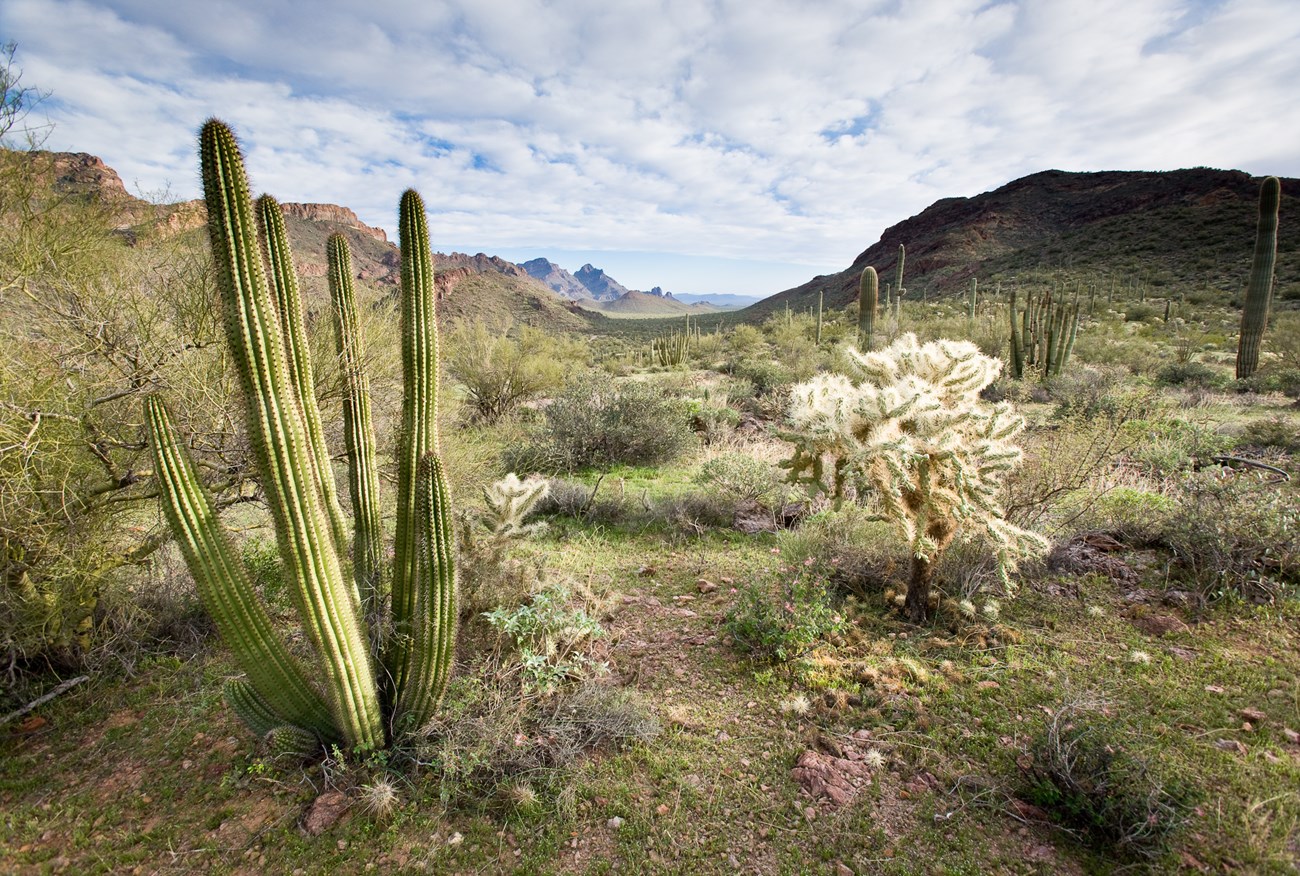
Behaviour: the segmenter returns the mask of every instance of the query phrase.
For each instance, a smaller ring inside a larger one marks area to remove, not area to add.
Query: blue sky
[[[339,202],[392,233],[399,193],[412,185],[426,198],[434,250],[493,253],[517,261],[543,255],[573,271],[589,260],[628,287],[767,295],[846,266],[889,227],[943,197],[970,196],[1039,170],[1168,169],[1200,165],[1300,177],[1300,12],[1294,0],[919,0],[467,0],[460,2],[229,0],[5,0],[0,6],[0,41],[16,41],[24,82],[53,92],[43,109],[54,125],[47,148],[97,153],[137,192],[198,196],[195,131],[208,115],[226,119],[242,138],[254,187],[288,201]]]

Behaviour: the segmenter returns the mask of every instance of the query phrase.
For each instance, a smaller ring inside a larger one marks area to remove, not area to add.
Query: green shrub
[[[1254,475],[1244,474],[1224,479],[1213,471],[1202,471],[1188,478],[1178,508],[1170,516],[1164,537],[1174,558],[1174,568],[1177,578],[1191,585],[1203,599],[1214,600],[1236,594],[1255,602],[1269,603],[1300,583],[1300,507],[1283,487],[1262,483]]]
[[[504,463],[514,471],[572,472],[581,469],[607,469],[615,465],[657,465],[676,459],[695,446],[687,403],[668,398],[649,384],[632,381],[615,383],[608,375],[588,371],[572,382],[543,412],[543,421],[533,430],[527,445],[506,451]]]
[[[552,695],[566,683],[608,673],[608,664],[594,659],[584,650],[592,641],[606,636],[602,626],[588,611],[586,606],[576,601],[567,585],[558,582],[547,584],[522,605],[498,607],[484,615],[489,625],[506,639],[517,654],[524,689]]]
[[[1161,369],[1156,376],[1156,380],[1159,385],[1195,387],[1211,389],[1223,388],[1230,381],[1227,375],[1199,362],[1190,361],[1172,363]]]
[[[791,492],[790,488],[768,462],[743,453],[733,452],[718,455],[702,465],[696,479],[698,483],[719,493],[737,504],[751,503],[768,508],[778,507],[786,502]]]
[[[526,328],[520,330],[518,338],[513,339],[477,323],[459,325],[447,338],[447,371],[465,387],[470,408],[478,419],[491,423],[513,412],[525,403],[559,387],[568,368],[577,363],[581,355],[539,330]]]
[[[789,368],[772,360],[746,359],[732,365],[732,373],[735,377],[748,381],[753,387],[755,396],[768,396],[778,389],[793,384],[796,379],[795,373]]]
[[[813,572],[813,563],[798,567],[772,584],[753,583],[744,588],[725,619],[724,627],[736,645],[756,661],[768,663],[788,663],[807,655],[829,636],[841,632],[846,622],[835,606],[832,588],[823,577]]]
[[[1166,853],[1171,836],[1185,825],[1191,796],[1178,784],[1166,783],[1155,777],[1144,760],[1126,751],[1109,727],[1074,706],[1059,708],[1031,744],[1029,765],[1023,768],[1022,798],[1044,810],[1056,823],[1072,831],[1093,848],[1121,859],[1153,859]]]
[[[1300,450],[1300,419],[1283,415],[1277,415],[1270,418],[1252,421],[1247,427],[1243,441],[1256,446],[1271,447],[1290,452]]]
[[[1161,419],[1137,419],[1125,424],[1125,431],[1134,440],[1127,453],[1128,458],[1149,473],[1158,476],[1168,476],[1189,470],[1199,461],[1227,451],[1233,444],[1232,438],[1217,433],[1213,429],[1178,418]]]

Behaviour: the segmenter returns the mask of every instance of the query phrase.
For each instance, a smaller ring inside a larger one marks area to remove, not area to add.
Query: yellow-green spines
[[[330,237],[327,244],[328,283],[331,294],[336,344],[343,386],[343,422],[354,528],[353,549],[354,577],[361,595],[364,617],[377,627],[379,610],[384,593],[382,583],[382,525],[376,445],[371,416],[368,375],[365,370],[356,308],[350,252],[345,237],[337,234]]]
[[[859,343],[863,351],[868,352],[872,351],[874,346],[874,328],[876,313],[878,308],[879,284],[877,273],[874,267],[868,266],[863,271],[860,279],[859,298]]]
[[[436,453],[428,453],[421,460],[417,474],[419,542],[418,586],[414,613],[410,623],[412,642],[397,710],[398,720],[417,728],[428,722],[445,692],[454,659],[455,632],[457,619],[455,549],[448,490],[441,461]]]
[[[391,587],[391,611],[395,636],[386,662],[398,692],[403,688],[411,619],[414,615],[417,583],[418,539],[416,474],[421,457],[436,451],[437,329],[434,288],[434,272],[423,202],[417,193],[409,189],[401,198],[399,213],[399,242],[402,255],[401,300],[402,365],[404,381],[402,428],[398,451],[398,472],[394,570]]]
[[[196,584],[202,602],[214,620],[222,638],[246,670],[249,683],[274,710],[277,723],[291,723],[310,728],[325,738],[333,738],[332,719],[324,698],[308,682],[300,664],[291,656],[275,629],[237,553],[223,529],[182,444],[177,439],[162,401],[151,397],[145,400],[145,416],[151,440],[161,505]]]
[[[293,594],[305,626],[325,665],[327,686],[337,726],[349,744],[365,748],[381,747],[384,740],[376,686],[370,667],[369,648],[353,600],[353,589],[342,573],[332,530],[325,514],[309,442],[291,380],[278,317],[261,264],[261,254],[242,160],[233,135],[224,124],[212,119],[201,130],[201,157],[210,239],[224,306],[227,340],[244,392],[249,433],[275,525]]]
[[[295,389],[316,472],[322,500],[337,546],[347,545],[348,532],[338,498],[337,489],[315,392],[300,289],[280,204],[271,195],[262,195],[255,202],[257,218],[265,246],[270,286],[279,318],[291,383]]]
[[[1256,240],[1250,276],[1243,308],[1236,368],[1236,379],[1248,377],[1257,369],[1262,339],[1267,322],[1274,277],[1281,192],[1280,181],[1275,177],[1266,177],[1261,185]]]

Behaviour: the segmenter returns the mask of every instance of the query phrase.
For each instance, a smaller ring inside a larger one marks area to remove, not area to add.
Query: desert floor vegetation
[[[1,227],[0,452],[0,674],[0,869],[14,872],[923,873],[1294,872],[1300,857],[1300,412],[1295,312],[1274,315],[1255,374],[1235,378],[1237,314],[1226,300],[1080,297],[1077,332],[1044,369],[1009,378],[1011,282],[983,281],[980,299],[911,296],[873,321],[874,354],[856,355],[857,307],[781,310],[754,321],[595,321],[583,332],[462,312],[446,327],[437,422],[450,506],[439,547],[461,570],[453,673],[431,718],[411,728],[384,710],[379,743],[356,745],[278,725],[254,736],[222,699],[240,656],[217,637],[159,509],[141,398],[167,393],[183,439],[270,624],[296,659],[314,648],[293,619],[296,602],[239,415],[234,367],[220,351],[211,262],[195,239],[126,248],[104,215],[22,188],[29,178],[0,163],[0,183],[28,209]],[[362,285],[355,331],[366,352],[380,494],[392,499],[403,448],[397,310],[390,297]],[[356,363],[333,351],[328,299],[308,290],[306,327],[325,444],[342,447]]]

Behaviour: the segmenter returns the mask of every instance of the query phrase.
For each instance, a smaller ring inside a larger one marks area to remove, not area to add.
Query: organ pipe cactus
[[[1253,260],[1242,315],[1236,369],[1237,380],[1249,377],[1257,369],[1262,338],[1267,322],[1273,283],[1277,243],[1278,218],[1281,193],[1279,180],[1275,177],[1268,177],[1262,182],[1259,199],[1257,233]]]
[[[875,267],[868,266],[863,270],[860,281],[859,296],[859,343],[863,352],[872,352],[874,344],[874,330],[879,294],[879,281]]]
[[[900,243],[898,251],[894,287],[896,297],[899,299],[905,294],[904,282],[905,246]]]
[[[392,600],[385,610],[374,452],[346,245],[340,238],[330,240],[330,275],[345,396],[345,428],[354,517],[350,550],[327,453],[320,435],[302,326],[301,305],[278,204],[265,197],[258,202],[256,220],[241,157],[232,132],[222,123],[211,119],[202,129],[200,147],[209,230],[230,353],[242,387],[254,458],[273,518],[289,588],[320,665],[319,679],[311,677],[279,640],[158,398],[146,400],[146,417],[151,434],[163,507],[206,605],[248,676],[227,686],[227,701],[253,730],[282,746],[313,738],[366,750],[386,746],[394,730],[427,722],[446,688],[452,660],[456,585],[449,506],[435,431],[437,353],[432,266],[423,206],[417,194],[408,191],[401,201],[403,414],[398,463],[399,491],[397,557],[388,583]]]

